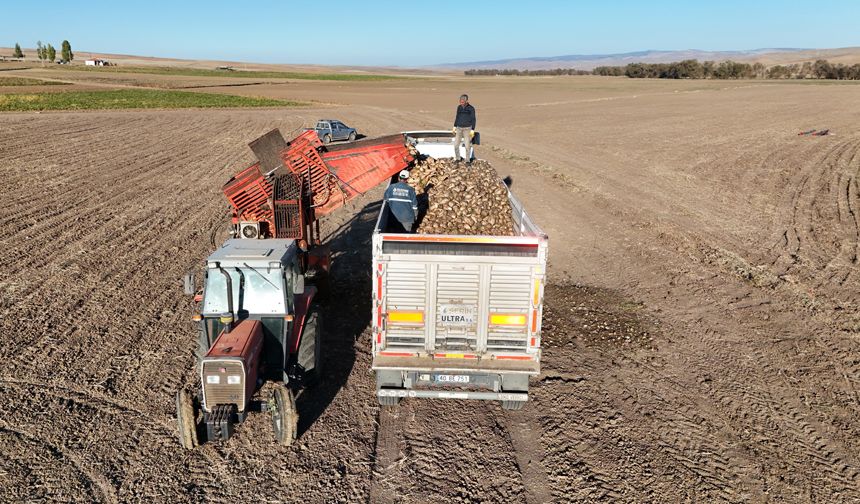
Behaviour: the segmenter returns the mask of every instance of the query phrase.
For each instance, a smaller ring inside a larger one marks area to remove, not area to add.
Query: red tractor
[[[198,369],[201,387],[194,395],[181,390],[176,397],[179,438],[182,445],[189,449],[206,440],[229,439],[236,424],[242,422],[250,411],[269,411],[277,442],[290,445],[296,438],[298,416],[293,393],[321,377],[322,349],[322,319],[317,301],[326,295],[331,253],[320,241],[319,218],[391,177],[412,162],[403,134],[325,148],[312,130],[304,133],[287,143],[276,129],[249,144],[259,161],[237,174],[222,188],[232,207],[233,236],[207,258],[200,292],[196,291],[194,275],[185,275],[185,293],[195,296],[196,308],[194,316],[198,329]],[[268,398],[253,400],[266,381],[276,382]]]

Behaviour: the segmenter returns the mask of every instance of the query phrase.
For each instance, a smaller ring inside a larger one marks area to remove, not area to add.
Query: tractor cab
[[[285,370],[284,354],[283,350],[289,342],[295,310],[296,297],[304,294],[304,278],[300,271],[299,251],[294,240],[285,239],[252,240],[240,239],[230,239],[207,259],[203,283],[203,297],[200,307],[200,324],[198,340],[198,356],[205,356],[226,327],[233,327],[245,320],[259,320],[264,340],[262,365],[270,374],[278,370]]]

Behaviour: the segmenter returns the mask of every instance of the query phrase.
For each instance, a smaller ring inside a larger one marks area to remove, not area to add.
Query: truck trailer
[[[540,373],[541,322],[549,238],[527,214],[522,204],[508,189],[508,197],[512,211],[513,236],[491,236],[408,234],[390,231],[388,224],[393,218],[383,202],[372,239],[373,310],[372,317],[373,353],[372,368],[376,375],[378,401],[383,405],[397,405],[404,397],[497,400],[507,409],[521,409],[528,398],[529,377]],[[435,143],[430,132],[409,132],[406,139],[421,153],[426,150],[438,158],[448,151],[453,158],[451,140],[444,135]],[[437,144],[447,144],[447,149],[439,149]]]

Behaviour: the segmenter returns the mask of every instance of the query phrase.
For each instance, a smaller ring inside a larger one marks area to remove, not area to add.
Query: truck
[[[319,138],[325,145],[335,141],[345,140],[351,142],[355,141],[357,137],[357,129],[345,125],[342,121],[331,119],[320,119],[316,124],[314,130]]]
[[[549,238],[530,217],[521,203],[508,188],[508,197],[512,211],[513,236],[487,236],[408,234],[391,231],[388,224],[393,218],[384,202],[378,216],[372,239],[373,310],[372,315],[372,368],[376,376],[376,392],[380,405],[395,406],[405,397],[491,400],[500,401],[503,409],[521,409],[528,399],[529,377],[540,374],[541,324]],[[431,154],[435,157],[453,157],[451,132],[407,132],[407,141],[421,154]]]
[[[289,446],[296,438],[298,417],[294,394],[314,383],[320,377],[323,351],[321,302],[326,300],[331,253],[320,237],[319,219],[408,166],[413,159],[401,134],[326,149],[312,130],[287,142],[276,129],[248,144],[259,160],[241,171],[223,186],[222,191],[232,207],[232,235],[205,260],[200,291],[194,273],[184,277],[185,293],[194,297],[193,320],[197,328],[196,373],[200,380],[196,391],[180,390],[176,395],[178,438],[183,447],[190,449],[205,441],[226,440],[233,434],[235,425],[244,421],[253,411],[270,413],[275,442]],[[269,383],[267,397],[260,397],[263,385]]]

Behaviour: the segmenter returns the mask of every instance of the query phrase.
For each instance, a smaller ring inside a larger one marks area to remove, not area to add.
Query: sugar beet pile
[[[455,164],[453,160],[428,157],[416,162],[415,167],[411,170],[408,183],[415,188],[419,201],[419,223],[416,232],[422,234],[495,235],[508,236],[513,235],[514,224],[506,186],[490,163],[483,160],[474,160],[470,167]]]

